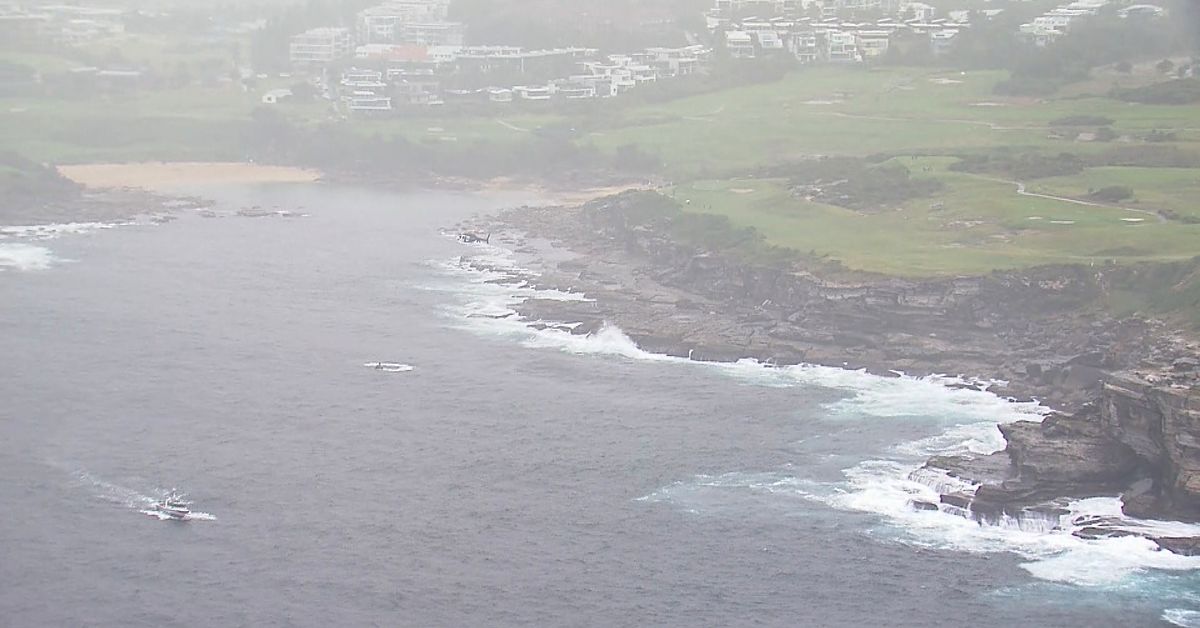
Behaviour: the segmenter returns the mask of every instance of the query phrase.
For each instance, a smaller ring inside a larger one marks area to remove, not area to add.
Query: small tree
[[[317,88],[307,81],[302,81],[294,84],[289,88],[294,99],[301,102],[308,102],[314,99],[318,94]]]
[[[1125,74],[1130,74],[1132,71],[1132,64],[1128,61],[1119,61],[1115,66],[1116,71]]]
[[[1089,197],[1095,200],[1103,202],[1118,202],[1126,200],[1133,197],[1133,189],[1127,186],[1114,185],[1101,188],[1097,190],[1090,191]]]
[[[1171,60],[1167,59],[1164,59],[1155,66],[1156,70],[1162,74],[1168,74],[1175,68],[1175,64]]]

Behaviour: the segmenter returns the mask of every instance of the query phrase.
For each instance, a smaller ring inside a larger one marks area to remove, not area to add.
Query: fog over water
[[[615,328],[585,340],[470,314],[504,308],[521,290],[487,282],[528,261],[503,246],[464,246],[440,231],[468,216],[534,200],[521,195],[391,194],[337,186],[296,185],[212,188],[218,218],[186,213],[177,221],[34,237],[6,232],[0,259],[41,259],[4,264],[0,276],[0,474],[0,623],[15,625],[771,625],[1147,625],[1166,618],[1185,623],[1200,605],[1193,563],[1160,562],[1135,543],[1085,542],[1061,533],[993,530],[891,508],[912,487],[894,479],[933,451],[996,447],[1000,436],[980,422],[1038,417],[1040,410],[924,380],[878,378],[834,369],[766,369],[756,364],[706,365],[644,354]],[[171,487],[186,492],[199,516],[188,522],[163,521],[141,512]],[[301,208],[297,217],[238,218],[232,210],[249,205]]]

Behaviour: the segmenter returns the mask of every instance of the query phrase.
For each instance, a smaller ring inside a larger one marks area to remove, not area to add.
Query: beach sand
[[[64,165],[57,167],[63,176],[91,188],[135,188],[149,191],[170,193],[182,187],[211,184],[273,183],[302,183],[318,181],[325,176],[321,171],[309,169],[248,163],[146,162],[144,163]],[[613,186],[575,189],[550,188],[536,183],[517,181],[504,176],[486,180],[447,178],[441,182],[480,192],[521,191],[537,195],[547,203],[563,205],[578,205],[594,199],[634,189],[653,189],[644,184],[630,184]]]
[[[609,186],[568,189],[552,187],[537,183],[523,182],[506,177],[497,177],[482,181],[461,180],[465,189],[475,189],[485,192],[506,192],[519,191],[538,195],[548,204],[571,206],[580,205],[601,198],[633,190],[653,190],[653,186],[642,183],[632,183]]]
[[[58,168],[62,175],[85,186],[100,188],[138,188],[159,191],[181,186],[228,183],[288,183],[317,181],[322,176],[319,171],[307,169],[246,163],[223,163],[151,162],[147,163],[64,165]]]

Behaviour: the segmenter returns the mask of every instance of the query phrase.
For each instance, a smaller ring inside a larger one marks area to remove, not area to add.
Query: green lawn
[[[934,170],[924,176],[937,176],[947,187],[934,197],[910,201],[898,209],[868,214],[791,197],[781,179],[745,179],[701,180],[675,187],[673,193],[688,211],[725,215],[737,226],[754,227],[772,244],[839,260],[852,269],[908,276],[969,274],[1051,263],[1103,263],[1110,259],[1124,262],[1185,260],[1200,252],[1200,225],[1166,224],[1151,220],[1134,223],[1123,219],[1140,216],[1112,208],[1092,207],[1048,199],[1019,196],[1012,185],[969,175]]]
[[[385,137],[402,137],[410,141],[421,142],[473,142],[482,141],[502,143],[528,140],[532,132],[545,125],[557,122],[558,118],[551,116],[497,111],[495,117],[472,117],[412,116],[355,120],[351,126],[354,131],[363,135],[379,135]]]
[[[791,157],[819,154],[864,155],[875,153],[949,153],[1005,146],[1087,154],[1103,150],[1107,144],[1051,138],[1050,121],[1069,115],[1093,115],[1111,118],[1116,132],[1136,139],[1154,129],[1173,129],[1180,132],[1180,144],[1200,151],[1200,107],[1141,106],[1103,98],[1040,101],[998,98],[991,93],[993,85],[1004,76],[998,72],[952,73],[908,68],[877,70],[826,67],[801,70],[778,82],[703,95],[663,104],[622,110],[583,140],[610,151],[624,144],[638,144],[662,156],[670,174],[680,179],[740,172]]]
[[[1190,168],[1132,168],[1107,167],[1089,169],[1079,175],[1038,180],[1030,184],[1030,191],[1083,198],[1092,190],[1115,185],[1127,186],[1133,189],[1135,197],[1128,201],[1122,201],[1121,205],[1149,210],[1171,210],[1179,215],[1200,219],[1200,169]]]
[[[0,146],[38,161],[73,162],[150,159],[237,158],[231,148],[239,145],[236,140],[249,122],[249,114],[258,101],[256,95],[243,93],[235,88],[210,89],[190,88],[129,96],[113,96],[88,100],[0,98]]]

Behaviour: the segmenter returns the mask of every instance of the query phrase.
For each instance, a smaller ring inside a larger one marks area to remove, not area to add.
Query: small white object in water
[[[373,369],[392,373],[407,372],[414,370],[415,367],[411,365],[391,362],[373,362],[369,363],[365,363],[364,366]]]

